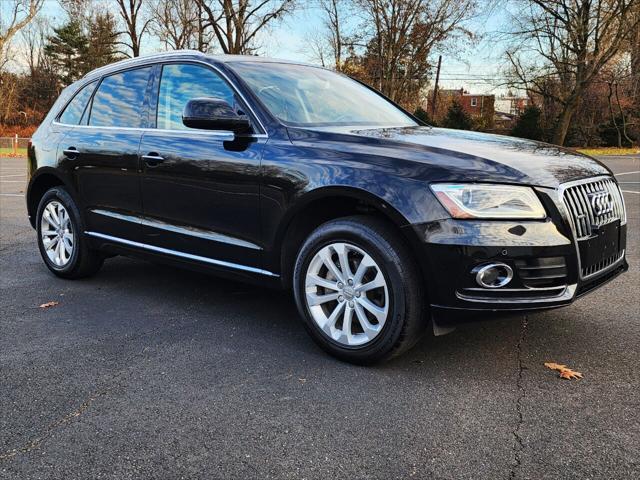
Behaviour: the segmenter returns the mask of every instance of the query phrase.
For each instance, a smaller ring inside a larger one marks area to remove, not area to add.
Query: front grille
[[[594,229],[619,219],[623,224],[626,219],[622,195],[615,181],[611,178],[603,178],[570,186],[564,190],[564,202],[573,220],[577,241],[590,237]]]
[[[582,269],[582,276],[585,277],[589,276],[606,269],[620,260],[624,255],[625,251],[623,250],[603,259],[598,263]]]

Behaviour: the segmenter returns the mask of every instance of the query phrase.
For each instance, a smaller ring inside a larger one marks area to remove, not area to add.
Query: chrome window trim
[[[137,242],[92,231],[85,231],[84,233],[89,236],[122,244],[142,249],[174,256],[203,263],[206,263],[227,268],[249,272],[277,278],[279,275],[269,271],[262,269],[220,260],[187,253]]]
[[[624,260],[626,256],[626,250],[622,252],[620,258],[612,264],[603,269],[588,275],[583,276],[578,242],[577,237],[577,231],[575,221],[564,200],[565,191],[569,188],[579,185],[586,184],[603,180],[613,180],[620,192],[620,196],[622,204],[624,219],[620,219],[620,226],[626,225],[627,221],[627,212],[624,197],[615,178],[610,175],[601,175],[599,176],[591,177],[584,179],[568,182],[561,184],[558,189],[558,202],[569,221],[570,229],[573,237],[573,241],[576,252],[579,279],[582,281],[588,280],[611,271],[618,267]]]
[[[100,215],[145,226],[147,226],[184,235],[191,236],[217,242],[255,250],[263,250],[260,246],[248,241],[240,239],[216,232],[212,231],[207,231],[200,229],[191,229],[171,224],[164,222],[151,220],[147,218],[135,215],[129,215],[102,209],[92,209],[91,212]]]
[[[123,131],[152,132],[176,134],[192,134],[223,138],[231,140],[235,138],[244,138],[267,139],[269,138],[267,134],[239,134],[237,135],[229,131],[212,131],[195,129],[191,130],[172,130],[143,127],[125,127],[103,126],[81,125],[73,125],[61,123],[55,120],[51,123],[55,125],[76,128],[86,128],[98,130],[114,130]]]
[[[202,64],[212,69],[226,81],[234,92],[240,97],[251,113],[251,116],[255,119],[263,133],[251,134],[245,135],[245,137],[252,138],[269,138],[267,131],[262,121],[246,98],[242,93],[230,79],[227,74],[211,63],[195,59],[185,59],[175,58],[167,59],[166,52],[158,56],[149,57],[149,61],[137,63],[134,62],[121,65],[123,68],[107,72],[94,78],[90,73],[85,77],[89,82],[97,79],[101,81],[105,77],[117,74],[127,70],[142,68],[149,66],[168,64],[183,63]],[[168,131],[163,129],[148,128],[120,127],[109,126],[105,127],[90,125],[72,125],[60,123],[57,120],[64,108],[63,107],[53,120],[53,124],[62,126],[92,128],[99,128],[135,130]],[[195,129],[191,130],[167,130],[173,132],[187,132],[198,131],[198,133],[213,135],[224,133],[225,135],[229,132],[217,131],[200,131]],[[174,55],[177,57],[186,53],[184,52]],[[104,68],[111,67],[106,65]],[[93,72],[99,72],[99,69]],[[206,58],[205,54],[201,55]]]

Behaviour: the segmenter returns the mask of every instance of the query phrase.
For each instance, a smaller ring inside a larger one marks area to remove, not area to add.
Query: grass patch
[[[579,152],[584,154],[593,156],[596,155],[602,156],[611,155],[625,155],[640,154],[640,148],[628,148],[606,147],[600,148],[581,148],[575,149]]]
[[[9,156],[9,155],[13,156],[14,152],[13,148],[9,147],[0,147],[0,156]],[[27,149],[25,148],[18,148],[17,151],[17,156],[20,157],[26,157],[27,155]]]

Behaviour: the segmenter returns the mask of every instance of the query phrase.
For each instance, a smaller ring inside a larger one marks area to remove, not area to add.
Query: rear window
[[[151,67],[147,67],[134,70],[130,70],[109,76],[103,79],[93,99],[89,125],[96,126],[123,127],[138,128],[143,127],[143,118],[142,114],[145,94]]]
[[[59,118],[59,122],[62,123],[72,125],[76,125],[80,124],[84,112],[95,87],[97,82],[94,81],[88,84],[79,91],[69,103]]]

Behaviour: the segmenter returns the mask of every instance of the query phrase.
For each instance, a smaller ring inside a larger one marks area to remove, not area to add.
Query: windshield
[[[416,122],[381,96],[355,81],[347,77],[324,69],[308,66],[274,63],[237,62],[230,65],[248,85],[274,116],[287,125],[308,127],[313,126],[339,126],[343,125],[384,126],[416,126]]]

